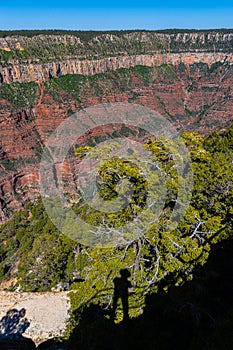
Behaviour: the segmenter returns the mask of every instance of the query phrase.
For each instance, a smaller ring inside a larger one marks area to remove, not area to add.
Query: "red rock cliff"
[[[167,49],[167,53],[155,52],[149,54],[99,58],[89,60],[69,58],[63,61],[47,63],[36,63],[31,60],[29,64],[10,61],[7,65],[0,67],[0,126],[0,221],[7,221],[14,211],[23,207],[27,201],[35,199],[40,194],[38,171],[41,153],[47,138],[51,133],[67,116],[81,108],[107,102],[127,102],[141,104],[161,113],[173,123],[178,130],[199,130],[203,135],[215,129],[221,130],[231,125],[233,118],[233,70],[232,66],[233,56],[232,52],[172,52]],[[71,196],[75,194],[76,188],[74,169],[76,160],[68,159],[63,168],[65,183],[65,191],[69,192]],[[177,45],[206,40],[206,34],[192,37],[183,35],[174,38]],[[73,74],[77,73],[87,76],[70,82],[66,77],[66,73]],[[23,82],[35,81],[40,83],[34,85],[6,84],[14,81]],[[17,38],[11,42],[5,40],[5,50],[12,50],[12,44],[17,45]],[[213,40],[217,44],[225,40],[231,41],[232,37],[216,38],[216,34]],[[106,131],[94,130],[92,137],[100,136]],[[17,46],[18,51],[23,50],[24,41]],[[137,68],[138,65],[150,67],[146,70]],[[132,67],[124,71],[116,69]],[[65,75],[57,80],[51,78]],[[140,40],[148,40],[141,35]],[[75,41],[75,46],[83,44]],[[104,72],[108,72],[103,75],[95,75]]]

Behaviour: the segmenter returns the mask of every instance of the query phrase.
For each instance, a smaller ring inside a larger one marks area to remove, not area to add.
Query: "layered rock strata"
[[[219,52],[215,53],[204,53],[198,52],[196,53],[161,54],[147,55],[124,56],[116,57],[109,57],[97,60],[77,60],[71,59],[60,62],[54,62],[42,64],[18,64],[13,62],[11,66],[3,67],[0,66],[0,84],[16,82],[29,82],[33,81],[38,82],[44,82],[54,77],[59,77],[68,74],[93,75],[99,73],[103,73],[121,68],[127,68],[134,67],[139,65],[151,67],[156,67],[165,64],[176,66],[183,64],[187,66],[197,63],[205,63],[210,67],[216,62],[231,64],[233,64],[233,53],[228,53],[228,54]]]
[[[0,48],[6,53],[22,53],[28,50],[30,54],[28,58],[15,59],[9,58],[0,67],[0,213],[0,222],[8,220],[16,210],[22,208],[27,202],[35,199],[40,193],[38,172],[42,151],[49,136],[63,120],[76,111],[91,105],[110,102],[124,102],[144,105],[162,114],[180,131],[193,130],[206,134],[213,130],[223,130],[231,125],[233,118],[233,56],[232,49],[233,33],[220,33],[214,32],[165,34],[161,33],[134,32],[121,35],[106,34],[95,37],[86,42],[75,36],[60,36],[12,37],[0,38]],[[75,160],[70,159],[63,165],[65,191],[73,195],[77,189],[75,181]],[[55,60],[47,57],[42,64],[39,50],[35,51],[38,59],[32,57],[34,49],[47,51],[50,41],[55,53],[73,48],[74,52],[73,57],[66,56],[64,60]],[[95,130],[91,133],[97,143],[104,135],[104,130]],[[110,56],[110,48],[118,55]],[[96,59],[87,59],[95,55]],[[135,54],[124,55],[133,51]],[[106,57],[102,57],[105,49]],[[145,54],[137,54],[144,50]]]

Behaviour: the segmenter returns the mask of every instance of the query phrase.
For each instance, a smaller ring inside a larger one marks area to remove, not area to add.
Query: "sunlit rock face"
[[[166,64],[177,66],[182,63],[188,66],[197,63],[205,63],[210,67],[216,62],[233,64],[233,54],[229,52],[229,54],[218,52],[214,54],[206,52],[186,53],[161,53],[159,52],[154,54],[140,55],[135,55],[103,58],[92,60],[67,59],[67,60],[42,64],[36,64],[32,63],[20,64],[16,61],[13,61],[10,66],[4,67],[0,67],[0,84],[16,82],[29,82],[33,81],[40,82],[44,82],[54,77],[59,77],[68,74],[79,74],[87,76],[119,69],[120,68],[127,68],[134,67],[138,65],[142,65],[150,67],[154,67]]]

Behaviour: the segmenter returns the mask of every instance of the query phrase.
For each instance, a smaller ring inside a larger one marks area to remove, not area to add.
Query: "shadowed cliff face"
[[[213,36],[210,42],[218,48],[219,52],[175,52],[175,43],[183,49],[197,45],[207,45],[206,34],[202,37],[196,34],[187,36],[176,34],[170,42],[172,49],[167,53],[163,53],[162,47],[157,55],[151,54],[115,57],[99,58],[95,60],[80,60],[68,59],[62,62],[19,64],[12,61],[10,66],[0,67],[0,108],[1,112],[0,147],[0,221],[7,221],[14,211],[22,208],[25,203],[35,199],[39,194],[39,184],[38,171],[40,159],[45,142],[48,137],[65,118],[76,111],[91,105],[109,102],[126,102],[144,105],[160,113],[170,121],[180,131],[187,130],[200,132],[206,134],[215,129],[220,131],[231,125],[233,118],[233,102],[232,85],[233,81],[232,54],[224,51],[220,52],[221,43],[225,49],[232,38],[232,34],[219,36]],[[74,177],[75,159],[69,158],[62,169],[67,192],[75,193],[76,187]],[[16,49],[16,38],[1,38],[0,44],[4,46],[4,51]],[[94,130],[91,135],[94,139],[103,136],[106,131]],[[153,42],[141,34],[140,41],[145,43],[148,52],[149,43]],[[99,48],[103,43],[103,38],[96,39],[92,39]],[[109,36],[107,46],[117,38]],[[165,42],[169,38],[164,34],[159,40]],[[91,48],[91,44],[83,43],[86,51],[88,44]],[[20,47],[25,45],[25,41],[21,40]],[[10,84],[3,83],[19,80]],[[72,73],[81,73],[84,75],[76,75]],[[123,42],[120,37],[119,46]],[[28,84],[24,81],[33,81]]]

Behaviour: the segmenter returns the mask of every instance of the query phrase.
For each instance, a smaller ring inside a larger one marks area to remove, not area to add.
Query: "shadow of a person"
[[[128,300],[129,290],[132,286],[131,282],[128,279],[131,275],[129,271],[126,269],[121,269],[120,272],[121,277],[115,277],[113,281],[114,283],[113,307],[113,319],[115,319],[116,315],[117,303],[120,298],[122,303],[123,309],[123,321],[127,321],[129,318],[129,309]]]
[[[26,318],[25,317],[26,311],[23,307],[21,310],[13,309],[9,310],[5,316],[1,319],[0,324],[0,335],[10,337],[21,337],[22,335],[26,330],[29,326],[30,324]]]
[[[0,320],[0,350],[11,350],[15,349],[20,350],[35,350],[36,346],[32,339],[23,336],[23,334],[30,325],[30,323],[25,316],[26,312],[25,308],[19,309],[14,308],[7,311],[6,315]]]

